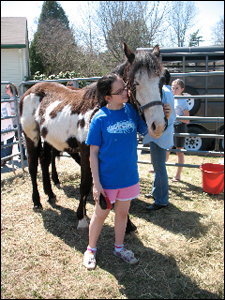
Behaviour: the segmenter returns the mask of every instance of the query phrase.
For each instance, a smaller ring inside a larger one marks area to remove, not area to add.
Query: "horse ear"
[[[123,42],[123,49],[124,53],[128,60],[130,64],[132,64],[135,58],[135,54],[130,50],[126,43],[127,42]]]
[[[159,58],[160,58],[160,50],[159,45],[157,45],[153,48],[152,52],[153,54]]]

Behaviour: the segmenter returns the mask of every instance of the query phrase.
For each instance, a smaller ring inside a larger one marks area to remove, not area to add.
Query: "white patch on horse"
[[[84,119],[84,126],[83,128],[79,127],[78,130],[77,140],[82,143],[83,142],[85,141],[89,130],[90,125],[90,121],[91,115],[92,115],[94,110],[88,110],[88,111],[84,113],[86,114],[80,114],[79,117],[80,121],[82,119]]]
[[[35,112],[38,108],[40,103],[40,97],[35,95],[34,92],[23,98],[23,109],[22,113],[21,120],[22,127],[27,136],[34,142],[36,147],[37,147],[39,139],[39,131],[37,125],[37,123],[34,117]]]
[[[77,130],[78,114],[75,114],[71,115],[71,109],[70,105],[66,105],[62,110],[57,113],[56,117],[52,118],[50,115],[59,102],[57,101],[49,105],[44,115],[44,121],[41,125],[40,129],[41,133],[44,127],[47,128],[48,133],[47,134],[44,138],[47,142],[57,149],[57,150],[62,151],[66,148],[68,148],[68,145],[66,141],[71,137],[75,137],[77,134]]]
[[[56,118],[51,118],[50,114],[57,105],[59,101],[56,101],[50,105],[49,105],[44,116],[44,121],[41,125],[40,130],[41,132],[44,127],[49,131],[44,139],[58,150],[61,151],[69,147],[67,140],[72,137],[76,138],[81,143],[85,141],[86,139],[90,124],[89,125],[90,118],[94,110],[90,110],[84,114],[71,114],[71,105],[66,105],[63,110],[58,112]],[[78,126],[78,121],[84,119],[84,127]],[[40,122],[40,118],[38,121]]]

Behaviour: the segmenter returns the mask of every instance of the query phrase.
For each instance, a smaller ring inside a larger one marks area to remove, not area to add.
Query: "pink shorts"
[[[108,197],[112,205],[116,200],[123,201],[127,201],[135,198],[139,196],[140,192],[140,190],[139,183],[138,183],[134,185],[126,188],[116,189],[104,189],[104,191]]]

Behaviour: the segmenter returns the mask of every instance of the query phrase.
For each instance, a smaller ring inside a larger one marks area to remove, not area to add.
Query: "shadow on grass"
[[[136,217],[141,218],[175,234],[179,233],[183,235],[188,239],[192,237],[197,238],[203,235],[207,232],[211,225],[207,226],[203,226],[200,222],[200,220],[204,215],[194,212],[182,211],[172,204],[170,203],[167,207],[157,211],[151,212],[147,211],[146,208],[147,204],[145,204],[144,208],[137,213],[137,207],[143,206],[143,201],[136,199],[131,203],[130,214]]]
[[[135,253],[136,257],[140,259],[138,264],[133,266],[126,263],[113,255],[114,243],[114,228],[104,224],[98,243],[97,262],[97,266],[96,270],[90,271],[93,275],[93,280],[99,273],[99,268],[103,269],[115,277],[120,287],[120,291],[127,299],[147,299],[151,298],[178,299],[220,299],[219,295],[207,291],[199,288],[196,282],[184,274],[181,273],[173,256],[165,256],[161,254],[149,247],[145,247],[141,241],[135,233],[130,234],[125,236],[125,244],[129,245],[129,249]],[[50,208],[45,210],[41,213],[43,220],[45,229],[61,239],[72,248],[84,253],[88,243],[88,230],[77,230],[74,221],[76,218],[76,213],[72,210],[58,205],[53,206],[57,211]],[[110,282],[105,288],[108,294],[110,291]]]
[[[138,199],[134,199],[131,203],[130,214],[136,217],[140,218],[144,218],[145,220],[176,234],[179,233],[183,234],[187,239],[192,237],[197,238],[207,233],[211,226],[211,225],[204,225],[199,221],[206,216],[195,211],[186,211],[182,210],[177,206],[170,202],[168,207],[162,209],[157,211],[150,212],[146,210],[146,207],[149,206],[149,202],[146,198],[146,202]],[[203,192],[201,188],[191,184],[186,183],[187,187],[181,189],[179,185],[175,186],[171,185],[169,188],[170,192],[170,198],[172,195],[173,199],[179,199],[179,201],[195,201],[199,194]],[[145,179],[140,179],[140,186],[142,195],[148,191],[150,190],[145,188],[149,185],[149,181]],[[184,194],[192,190],[192,197]],[[155,201],[152,199],[152,204]],[[219,196],[217,195],[210,195],[213,196]],[[219,199],[223,197],[221,195]],[[173,203],[177,203],[174,200]]]

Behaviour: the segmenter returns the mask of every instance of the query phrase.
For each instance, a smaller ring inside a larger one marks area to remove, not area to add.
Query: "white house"
[[[20,83],[25,80],[25,76],[29,76],[30,74],[29,48],[27,21],[25,17],[1,17],[1,81],[9,81],[15,84],[18,88]],[[7,98],[5,91],[5,85],[1,85],[2,98]],[[26,91],[22,89],[22,92]]]

